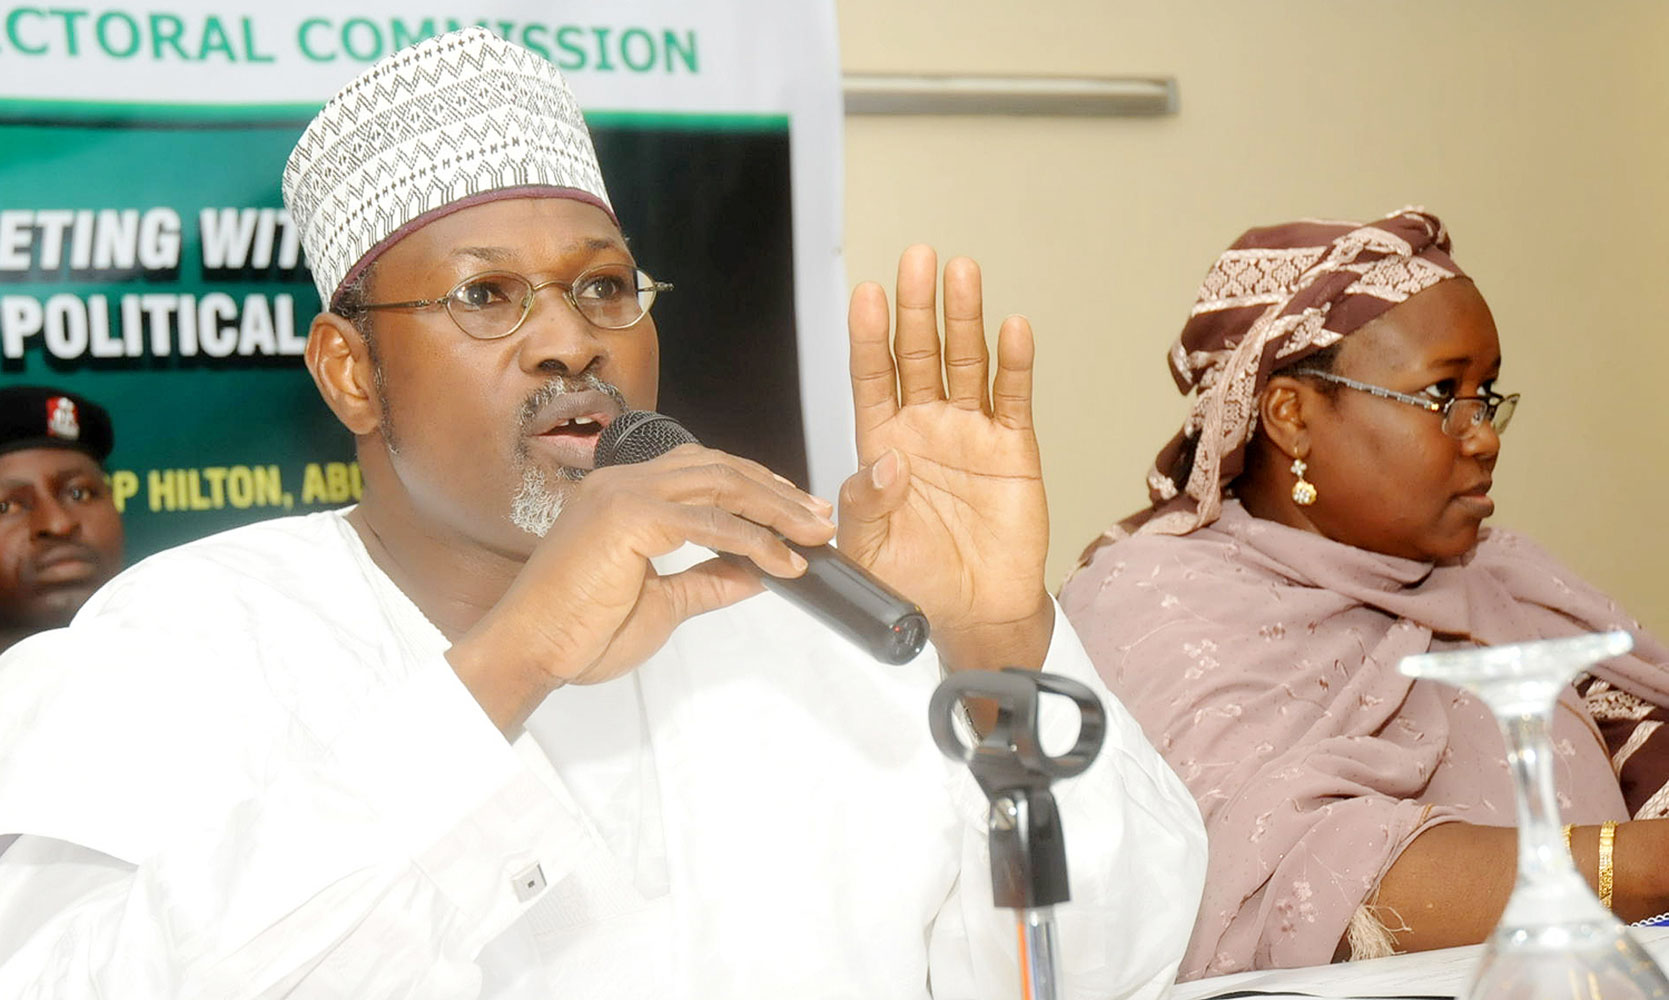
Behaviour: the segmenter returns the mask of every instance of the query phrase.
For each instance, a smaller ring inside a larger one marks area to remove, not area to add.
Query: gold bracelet
[[[1562,829],[1564,847],[1569,855],[1572,851],[1572,838],[1573,824],[1565,824]]]
[[[1599,830],[1598,891],[1600,901],[1609,911],[1613,904],[1614,874],[1614,861],[1613,854],[1615,830],[1617,825],[1616,821],[1604,821]]]

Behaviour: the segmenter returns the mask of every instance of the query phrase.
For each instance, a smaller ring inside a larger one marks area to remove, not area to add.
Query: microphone
[[[754,570],[767,588],[787,599],[882,662],[902,665],[915,657],[927,643],[930,625],[918,607],[831,546],[806,547],[784,539],[785,544],[807,561],[806,573],[797,578],[783,579],[759,571],[750,560],[725,552],[719,556]],[[684,443],[697,443],[695,436],[672,418],[653,411],[638,410],[622,413],[601,433],[596,446],[594,463],[598,468],[648,461]]]

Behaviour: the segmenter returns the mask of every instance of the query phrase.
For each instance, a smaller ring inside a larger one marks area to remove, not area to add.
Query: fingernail
[[[881,458],[875,462],[871,469],[872,484],[878,489],[884,489],[891,485],[896,479],[898,474],[898,457],[896,451],[889,449]]]
[[[806,559],[798,553],[791,551],[791,564],[797,571],[804,572],[808,565]]]

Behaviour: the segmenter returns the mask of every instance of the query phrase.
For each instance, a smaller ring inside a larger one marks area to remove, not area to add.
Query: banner
[[[662,346],[661,409],[682,419],[708,444],[751,457],[829,497],[852,467],[850,402],[845,378],[844,279],[839,256],[842,203],[841,99],[832,4],[734,0],[639,3],[505,2],[430,9],[369,0],[328,10],[182,0],[161,7],[0,6],[0,378],[7,384],[45,383],[83,393],[111,409],[117,434],[108,472],[128,530],[130,558],[242,522],[352,503],[362,487],[349,438],[321,402],[300,359],[318,301],[277,184],[289,150],[320,104],[371,63],[408,43],[475,23],[548,58],[566,73],[591,125],[609,193],[641,267],[676,287],[654,306]]]

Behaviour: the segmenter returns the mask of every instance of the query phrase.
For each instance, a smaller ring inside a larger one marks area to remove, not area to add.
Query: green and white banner
[[[566,72],[592,127],[611,198],[642,267],[677,287],[655,305],[663,358],[661,409],[679,417],[709,444],[755,458],[828,496],[852,466],[841,263],[841,99],[832,2],[723,0],[597,3],[512,1],[429,8],[379,0],[318,6],[180,1],[153,6],[0,6],[0,381],[56,385],[88,395],[112,410],[118,444],[108,464],[135,557],[239,522],[350,503],[360,489],[350,441],[320,402],[300,360],[308,326],[319,305],[277,185],[286,155],[308,120],[327,97],[376,59],[426,36],[477,23],[548,58]]]

